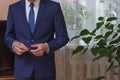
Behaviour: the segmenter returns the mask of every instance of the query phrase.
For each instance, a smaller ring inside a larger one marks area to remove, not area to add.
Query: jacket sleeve
[[[58,5],[57,10],[55,17],[54,18],[55,32],[55,37],[52,41],[48,42],[49,49],[50,53],[52,51],[53,52],[58,49],[65,45],[66,45],[69,40],[68,36],[65,22],[63,14],[59,3],[59,7]]]
[[[5,42],[8,47],[8,49],[9,47],[12,52],[12,43],[14,42],[15,38],[14,24],[12,14],[12,10],[10,5],[9,7],[8,15],[7,19],[7,23],[6,30],[4,38],[5,38]]]

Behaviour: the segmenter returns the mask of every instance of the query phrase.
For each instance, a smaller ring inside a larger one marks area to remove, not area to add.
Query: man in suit
[[[15,54],[15,66],[14,64],[15,72],[15,79],[18,80],[55,80],[55,69],[54,52],[58,49],[65,45],[68,41],[69,39],[67,33],[66,27],[62,11],[59,3],[49,0],[22,0],[14,4],[10,5],[8,15],[7,26],[5,36],[5,40],[6,44]],[[55,33],[55,37],[54,35]]]

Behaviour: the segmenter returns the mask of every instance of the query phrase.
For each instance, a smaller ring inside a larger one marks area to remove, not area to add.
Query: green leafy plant
[[[87,53],[85,52],[89,49],[91,52],[91,53],[96,57],[92,60],[95,61],[99,59],[104,57],[106,61],[110,64],[109,65],[107,69],[108,72],[111,68],[115,68],[120,66],[120,24],[114,23],[117,19],[117,17],[111,17],[107,18],[107,19],[103,17],[99,17],[98,20],[98,22],[96,24],[96,28],[94,30],[90,32],[89,30],[85,29],[79,32],[81,33],[78,35],[77,35],[71,39],[71,41],[78,38],[83,41],[84,41],[84,42],[86,45],[87,46],[83,45],[85,46],[81,45],[77,46],[75,50],[74,50],[72,54],[74,55],[78,53],[84,53],[82,54]],[[101,80],[104,78],[95,78],[97,79],[93,79],[96,80]],[[99,31],[102,32],[98,34],[97,32]]]
[[[104,76],[100,76],[100,77],[88,79],[86,80],[104,80],[106,78]]]

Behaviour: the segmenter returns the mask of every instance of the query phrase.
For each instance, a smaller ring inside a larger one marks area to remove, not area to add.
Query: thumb
[[[33,48],[37,48],[39,46],[36,44],[30,46]]]

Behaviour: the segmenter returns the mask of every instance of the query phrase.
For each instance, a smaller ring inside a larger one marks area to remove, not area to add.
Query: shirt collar
[[[34,3],[35,8],[37,6],[39,6],[40,2],[40,0],[36,0]],[[29,6],[30,4],[31,3],[27,0],[25,0],[26,4],[26,6]]]

